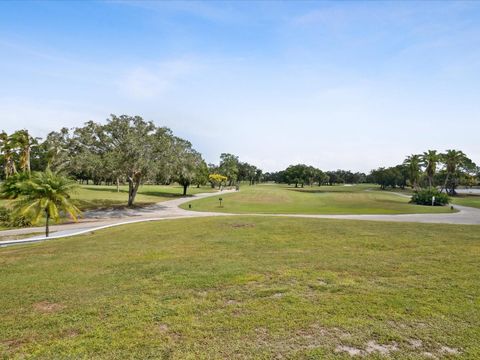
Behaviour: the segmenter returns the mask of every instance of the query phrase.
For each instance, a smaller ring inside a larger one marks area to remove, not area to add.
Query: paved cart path
[[[51,234],[48,239],[43,235],[44,227],[16,229],[0,231],[0,236],[13,236],[33,234],[37,232],[41,234],[16,240],[8,240],[0,241],[0,246],[29,243],[89,233],[96,230],[126,224],[149,221],[184,218],[219,216],[265,216],[311,218],[358,220],[396,222],[433,223],[475,225],[480,225],[480,209],[456,205],[453,207],[459,211],[454,213],[422,214],[370,215],[334,215],[280,214],[235,214],[212,212],[199,212],[186,210],[179,208],[180,205],[200,198],[211,197],[231,192],[234,190],[227,190],[222,192],[196,194],[190,197],[184,197],[159,203],[139,209],[122,209],[102,211],[88,211],[84,213],[84,218],[81,222],[51,226]],[[407,195],[394,193],[403,197]]]

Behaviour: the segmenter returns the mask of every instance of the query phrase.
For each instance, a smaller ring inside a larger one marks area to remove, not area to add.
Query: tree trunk
[[[440,191],[441,192],[443,192],[444,188],[447,194],[448,193],[447,184],[448,184],[449,176],[450,174],[447,172],[446,178],[443,186]]]
[[[45,233],[46,237],[49,237],[49,220],[50,216],[48,211],[46,211],[46,222]]]
[[[134,177],[129,177],[128,180],[129,185],[128,200],[128,207],[134,206],[133,205],[141,180],[141,176],[137,175],[132,176]]]
[[[119,192],[119,179],[117,176],[116,180],[116,184],[117,192]]]
[[[29,147],[26,151],[26,160],[27,164],[26,162],[27,169],[26,169],[28,174],[30,175],[31,171],[31,166],[30,161],[31,163],[30,154],[30,150]]]
[[[188,186],[189,185],[185,184],[183,186],[183,196],[186,196],[187,194],[187,190]]]

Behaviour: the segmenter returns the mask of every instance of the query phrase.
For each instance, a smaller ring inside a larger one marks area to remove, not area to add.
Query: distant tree
[[[425,166],[425,171],[428,179],[429,187],[433,187],[434,185],[434,178],[436,171],[437,165],[440,159],[440,155],[438,154],[436,150],[427,150],[429,151],[423,153],[421,156],[422,161],[424,166]]]
[[[14,145],[19,151],[19,169],[23,172],[30,174],[31,170],[31,147],[37,144],[37,140],[30,136],[27,130],[20,130],[13,133],[11,137]]]
[[[315,178],[314,180],[318,183],[318,186],[321,186],[327,183],[328,183],[329,179],[328,175],[319,169],[316,169]]]
[[[304,184],[309,182],[312,175],[312,171],[307,165],[303,164],[298,164],[296,165],[291,165],[285,169],[284,173],[285,181],[289,184],[294,184],[296,188],[300,184],[303,189]]]
[[[209,170],[207,165],[205,161],[203,159],[198,165],[197,170],[196,168],[195,176],[193,182],[197,187],[198,188],[203,185],[204,185],[208,182]]]
[[[3,156],[4,164],[4,172],[5,178],[12,176],[17,173],[14,157],[15,155],[15,149],[16,145],[14,139],[5,132],[1,132],[0,135],[0,150]]]
[[[217,186],[220,188],[228,179],[226,176],[219,174],[214,173],[209,175],[209,180],[212,185],[212,188],[216,186]]]
[[[407,167],[408,171],[408,175],[410,184],[413,189],[418,189],[420,176],[421,174],[421,169],[422,159],[421,155],[412,154],[405,159],[404,164]]]
[[[72,144],[68,129],[64,127],[58,132],[50,132],[42,145],[46,151],[46,168],[47,168],[55,172],[66,171],[68,167],[71,160],[73,147]]]
[[[445,165],[445,178],[441,192],[442,192],[444,188],[449,195],[456,195],[455,187],[458,185],[459,179],[463,175],[468,175],[468,172],[475,172],[475,165],[462,151],[454,150],[447,150],[445,153],[441,154],[439,158]]]
[[[175,161],[176,167],[174,176],[176,181],[183,186],[183,195],[186,196],[188,187],[195,181],[198,172],[203,162],[203,160],[200,154],[194,150],[189,142],[179,138],[174,138],[176,151]]]
[[[380,185],[381,189],[384,190],[388,187],[395,188],[397,187],[404,188],[406,184],[408,176],[407,168],[402,165],[398,165],[398,166],[386,168],[382,167],[371,171],[369,178],[375,183]]]
[[[133,117],[125,115],[117,116],[112,114],[106,125],[102,127],[102,136],[101,141],[111,152],[115,152],[116,166],[125,176],[128,183],[128,206],[132,206],[141,183],[144,178],[155,169],[157,163],[165,160],[164,158],[168,153],[167,149],[171,140],[171,133],[169,129],[165,128],[156,128],[153,122],[147,122],[137,115]]]
[[[229,182],[229,186],[230,186],[237,181],[239,168],[238,170],[239,161],[238,157],[232,154],[222,153],[220,156],[220,161],[219,170],[221,174],[227,177]]]
[[[256,169],[255,174],[255,181],[253,182],[259,183],[263,181],[263,171],[261,169],[255,168]]]

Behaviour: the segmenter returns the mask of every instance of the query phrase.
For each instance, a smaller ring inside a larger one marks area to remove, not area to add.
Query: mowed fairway
[[[386,191],[377,190],[376,185],[336,186],[331,186],[296,188],[284,185],[265,184],[267,185],[242,186],[239,192],[230,194],[219,195],[223,200],[221,208],[217,197],[213,197],[194,201],[192,203],[192,210],[236,213],[307,214],[395,214],[452,212],[449,206],[439,207],[422,206],[409,204],[409,199]],[[188,204],[181,206],[186,209]]]
[[[480,208],[480,195],[463,195],[456,197],[452,198],[452,202],[455,204],[472,207],[479,208]]]
[[[431,356],[470,359],[480,358],[480,265],[480,228],[476,226],[382,223],[312,219],[242,217],[174,220],[123,226],[97,232],[93,234],[31,245],[0,249],[0,352],[4,358],[131,358],[220,359],[269,358],[349,359],[348,352],[379,358],[417,359]]]

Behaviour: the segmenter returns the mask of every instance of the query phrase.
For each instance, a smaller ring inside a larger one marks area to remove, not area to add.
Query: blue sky
[[[357,2],[142,2],[138,1],[68,2],[0,2],[0,128],[10,131],[26,127],[39,137],[63,126],[75,127],[88,120],[104,121],[110,113],[139,115],[160,125],[169,127],[178,135],[189,139],[209,162],[217,162],[220,152],[230,152],[267,170],[279,170],[292,163],[306,163],[328,170],[339,168],[367,171],[375,167],[399,164],[406,155],[430,149],[462,149],[476,162],[480,164],[480,2]]]

